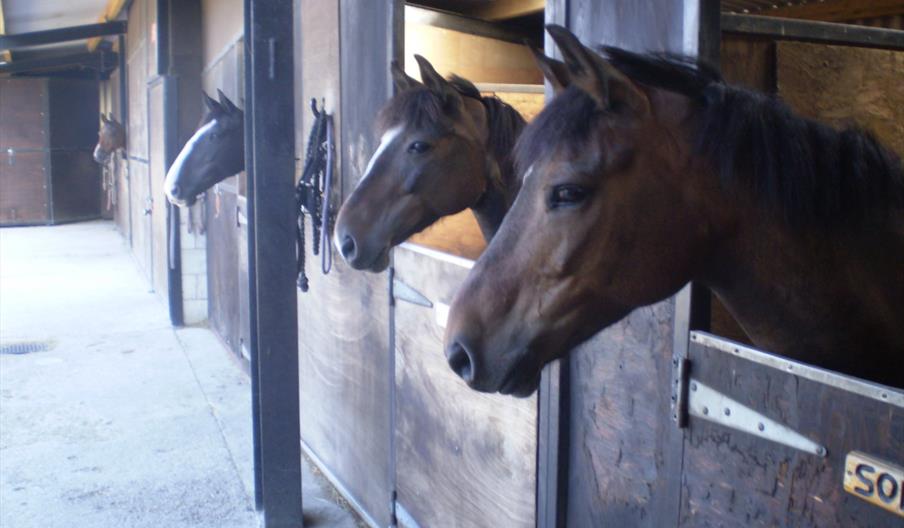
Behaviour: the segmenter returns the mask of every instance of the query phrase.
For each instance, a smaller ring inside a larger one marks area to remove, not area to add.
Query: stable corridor
[[[5,528],[54,527],[258,527],[260,518],[253,508],[253,485],[250,381],[241,367],[207,328],[172,329],[160,296],[150,291],[123,239],[111,222],[90,222],[58,226],[0,229],[0,378],[0,526]],[[355,526],[352,514],[338,507],[321,480],[304,463],[306,526]]]

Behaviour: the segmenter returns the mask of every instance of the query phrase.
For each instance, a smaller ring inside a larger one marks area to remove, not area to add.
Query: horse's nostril
[[[474,373],[470,356],[466,349],[458,342],[454,342],[450,347],[447,353],[448,363],[452,370],[467,383],[473,382],[473,373]]]
[[[351,259],[355,255],[356,249],[356,245],[354,240],[351,236],[347,235],[342,239],[341,250],[342,256],[347,260]]]

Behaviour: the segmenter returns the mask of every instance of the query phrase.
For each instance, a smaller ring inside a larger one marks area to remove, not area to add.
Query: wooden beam
[[[495,0],[485,5],[473,8],[467,12],[468,16],[491,21],[510,19],[530,14],[542,12],[546,4],[546,0]]]
[[[766,36],[782,40],[794,40],[832,44],[900,50],[904,50],[904,31],[899,30],[852,25],[846,24],[750,15],[743,15],[726,13],[721,15],[721,27],[723,33],[730,33]]]
[[[127,0],[108,0],[107,6],[106,6],[102,15],[98,19],[99,22],[106,22],[115,20],[119,15],[125,5]],[[103,37],[96,37],[88,40],[87,44],[89,51],[93,51],[97,48]]]
[[[58,28],[10,35],[0,35],[0,50],[13,50],[41,45],[80,40],[95,36],[116,35],[125,33],[127,24],[123,21],[118,21]]]
[[[806,19],[833,22],[840,22],[904,14],[904,0],[827,0],[823,2],[810,1],[804,4],[780,7],[756,12],[757,15],[772,16],[787,18],[802,18]]]
[[[115,64],[118,59],[113,53],[101,52],[92,53],[86,52],[80,52],[61,56],[34,58],[36,59],[20,59],[15,62],[0,65],[0,74],[14,74],[44,72],[72,69],[88,69],[102,71],[108,65]]]

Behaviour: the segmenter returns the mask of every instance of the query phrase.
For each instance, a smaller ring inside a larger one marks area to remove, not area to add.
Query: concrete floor
[[[158,295],[151,293],[122,237],[108,221],[59,226],[0,229],[0,345],[34,340],[47,342],[50,350],[19,355],[0,354],[0,528],[222,527],[259,527],[260,517],[253,507],[250,386],[248,376],[207,328],[174,329],[168,323],[166,308]],[[333,492],[303,464],[305,526],[359,527],[353,515],[336,505]]]

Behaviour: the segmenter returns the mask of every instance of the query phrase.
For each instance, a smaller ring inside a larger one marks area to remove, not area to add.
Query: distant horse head
[[[472,208],[485,237],[490,238],[497,228],[517,189],[511,157],[512,148],[525,123],[519,113],[495,97],[483,97],[471,82],[456,76],[446,80],[422,56],[416,56],[423,84],[407,76],[396,62],[391,69],[398,94],[382,108],[375,127],[381,139],[356,188],[340,209],[334,232],[334,242],[341,255],[353,268],[380,272],[387,267],[390,249],[445,216]]]
[[[516,148],[516,164],[523,177],[521,190],[499,230],[454,297],[446,329],[446,355],[451,368],[476,390],[527,396],[537,388],[542,367],[637,308],[668,298],[691,280],[700,280],[719,296],[758,346],[804,361],[899,386],[904,384],[904,278],[904,177],[899,160],[868,135],[856,130],[839,131],[792,114],[780,101],[726,85],[717,72],[684,59],[604,48],[605,57],[584,46],[563,27],[548,28],[563,54],[571,81],[524,131]]]
[[[106,163],[112,154],[117,150],[125,147],[125,131],[123,126],[110,115],[109,117],[101,113],[101,125],[98,134],[98,142],[93,153],[94,160],[98,163],[102,164]]]
[[[183,147],[167,173],[164,188],[167,197],[171,203],[182,206],[190,206],[195,202],[198,196],[217,183],[243,170],[244,166],[244,114],[218,89],[219,102],[214,100],[204,93],[203,97],[207,110],[199,128]]]

